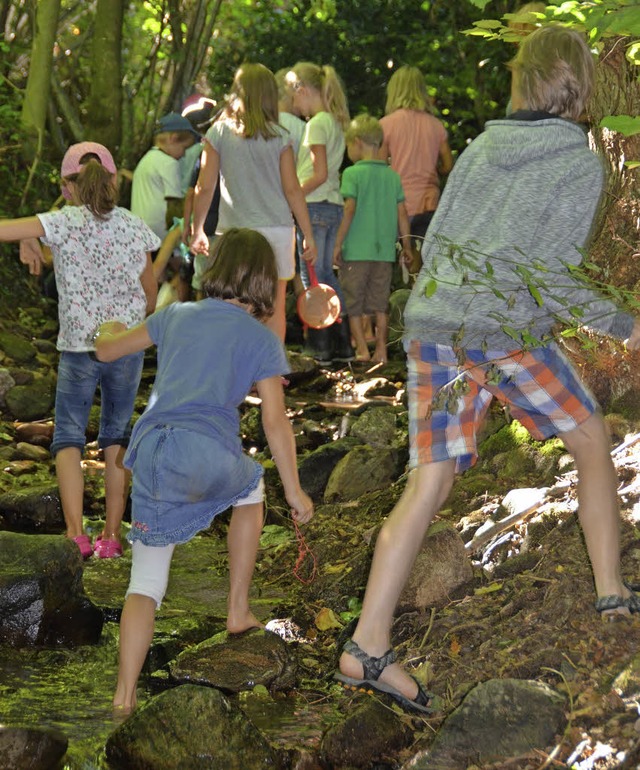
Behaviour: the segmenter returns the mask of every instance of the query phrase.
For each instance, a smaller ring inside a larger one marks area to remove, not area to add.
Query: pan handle
[[[310,285],[310,287],[314,287],[319,285],[319,283],[315,269],[314,265],[307,261],[307,269]]]

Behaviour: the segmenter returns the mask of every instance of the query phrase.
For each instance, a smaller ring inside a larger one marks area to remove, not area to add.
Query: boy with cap
[[[154,146],[145,154],[136,167],[133,180],[131,208],[132,212],[141,218],[162,241],[167,234],[168,229],[174,218],[182,216],[183,188],[181,177],[180,160],[188,148],[201,138],[187,118],[177,113],[169,113],[157,122],[154,134]]]

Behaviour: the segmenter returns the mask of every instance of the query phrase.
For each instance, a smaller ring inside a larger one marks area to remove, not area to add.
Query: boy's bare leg
[[[285,341],[286,331],[286,296],[287,280],[279,279],[277,283],[273,314],[266,323],[266,326],[272,330],[279,338],[283,342]]]
[[[388,316],[386,313],[376,312],[375,316],[376,320],[375,337],[376,342],[373,358],[375,362],[387,363],[387,346],[388,324]]]
[[[264,514],[262,502],[233,507],[227,538],[229,559],[229,576],[230,584],[228,601],[227,632],[232,633],[240,633],[252,627],[262,627],[262,625],[252,613],[249,606],[249,592],[256,561]]]
[[[81,449],[74,447],[65,447],[57,452],[55,457],[57,478],[61,504],[65,521],[67,537],[71,538],[83,535],[83,511],[84,477],[81,462]]]
[[[120,623],[119,664],[118,680],[112,706],[126,713],[130,712],[136,705],[136,685],[153,637],[156,606],[155,600],[150,597],[139,594],[129,594],[125,602]]]
[[[599,597],[610,595],[629,596],[629,590],[623,585],[620,569],[620,519],[617,495],[617,478],[610,453],[610,440],[604,420],[599,413],[595,413],[573,431],[559,435],[574,458],[578,475],[578,487],[579,519],[582,526],[594,576],[596,592]]]
[[[391,646],[390,635],[394,611],[401,592],[407,580],[431,520],[448,495],[452,485],[455,469],[455,460],[421,465],[410,474],[405,491],[382,528],[377,540],[361,614],[353,639],[365,653],[374,657],[381,657]],[[411,700],[417,696],[417,685],[398,664],[393,664],[384,669],[379,679],[397,689]],[[339,664],[340,671],[347,676],[360,679],[363,674],[362,664],[348,653],[342,653]]]
[[[119,445],[112,445],[104,448],[105,464],[105,496],[106,518],[105,524],[102,534],[102,538],[120,540],[121,530],[121,524],[126,505],[130,481],[130,472],[122,465],[125,452],[125,448]]]
[[[370,360],[370,356],[364,333],[364,324],[365,316],[355,316],[349,315],[349,322],[350,332],[353,338],[356,356],[356,359],[360,361],[366,361]]]

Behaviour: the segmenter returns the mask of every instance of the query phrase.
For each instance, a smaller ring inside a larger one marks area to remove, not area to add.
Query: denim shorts
[[[422,344],[414,339],[408,345],[408,374],[410,453],[410,466],[456,459],[456,471],[460,472],[474,464],[477,456],[477,433],[493,397],[510,408],[510,414],[526,428],[534,439],[542,440],[574,430],[597,410],[597,402],[564,355],[555,344],[526,351],[467,350],[464,362],[460,361],[451,347],[439,344]],[[453,396],[450,403],[439,403],[448,386],[461,375],[466,382],[465,391]]]
[[[101,393],[100,424],[98,442],[101,449],[112,445],[128,446],[131,429],[130,424],[142,371],[144,354],[138,353],[124,357],[114,362],[99,362],[92,353],[62,351],[59,362],[55,404],[55,425],[51,451],[52,455],[65,448],[76,447],[82,451],[86,443],[86,432],[90,412],[98,385]]]
[[[262,466],[240,451],[236,455],[214,437],[186,429],[164,425],[150,426],[134,439],[125,457],[125,465],[133,471],[132,497],[132,525],[128,538],[132,542],[139,541],[150,546],[162,546],[186,542],[210,525],[214,517],[234,505],[260,501],[263,497],[250,495],[259,485],[263,474]]]

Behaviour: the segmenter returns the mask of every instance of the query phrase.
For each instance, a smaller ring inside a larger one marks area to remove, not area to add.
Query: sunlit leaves
[[[633,117],[626,115],[619,115],[615,116],[608,116],[602,119],[600,123],[600,127],[612,130],[627,136],[631,136],[640,133],[640,116]]]

